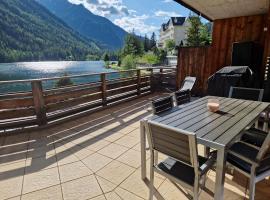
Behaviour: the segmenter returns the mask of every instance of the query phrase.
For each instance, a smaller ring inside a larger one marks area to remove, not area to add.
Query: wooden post
[[[137,71],[137,94],[138,96],[141,95],[141,71],[139,68]]]
[[[150,70],[150,88],[151,92],[154,92],[154,85],[155,81],[154,80],[154,75],[152,67]]]
[[[107,94],[106,79],[106,75],[105,73],[101,73],[101,86],[102,96],[102,100],[103,106],[107,106]]]
[[[159,81],[159,86],[158,84],[159,90],[161,86],[162,88],[163,83],[164,79],[163,81],[164,77],[163,79],[164,75],[163,77],[163,68],[160,68],[160,72]]]
[[[178,55],[177,59],[176,74],[176,90],[179,90],[180,88],[180,69],[181,65],[180,67],[180,62],[181,48],[178,48]]]
[[[41,81],[35,81],[31,82],[33,98],[35,111],[37,118],[37,122],[39,126],[45,125],[47,124],[47,120],[45,104],[43,93],[42,85]]]

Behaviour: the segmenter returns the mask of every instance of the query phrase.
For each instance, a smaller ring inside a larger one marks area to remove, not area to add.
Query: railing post
[[[101,80],[101,86],[102,98],[102,102],[103,106],[107,106],[107,92],[106,79],[106,75],[105,73],[101,73],[101,78],[100,76]]]
[[[163,68],[160,68],[160,81],[162,85],[163,79]]]
[[[150,88],[151,92],[154,92],[154,88],[155,86],[154,81],[155,83],[154,78],[153,68],[151,68],[150,71]]]
[[[45,104],[43,93],[42,82],[40,81],[33,81],[31,82],[33,98],[34,103],[34,107],[37,119],[37,122],[39,126],[45,125],[47,124],[47,120]]]
[[[137,71],[137,94],[138,96],[141,95],[141,71],[139,68]]]

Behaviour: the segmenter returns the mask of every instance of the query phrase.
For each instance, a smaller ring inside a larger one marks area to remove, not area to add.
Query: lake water
[[[93,73],[110,72],[115,70],[105,68],[104,65],[105,63],[102,61],[53,61],[51,62],[31,62],[9,63],[4,63],[0,64],[0,81],[12,80],[35,79],[42,78],[57,77],[62,76],[66,73],[69,75],[75,75]],[[28,84],[5,84],[4,85],[0,84],[0,93],[12,92],[23,91],[27,91],[31,90],[31,86],[28,82]],[[77,78],[71,79],[75,84],[82,83],[92,82],[100,80],[100,76],[90,76],[92,77]],[[55,81],[44,81],[42,86],[46,89],[51,88],[55,86]],[[115,76],[119,76],[116,74],[112,75]],[[116,78],[111,76],[110,78]]]

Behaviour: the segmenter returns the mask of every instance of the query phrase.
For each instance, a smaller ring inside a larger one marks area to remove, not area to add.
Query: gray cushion
[[[176,160],[172,158],[168,158],[158,164],[158,169],[159,169],[168,174],[188,184],[192,186],[194,185],[194,181],[195,177],[194,168],[190,166]],[[200,156],[198,156],[199,166],[205,164],[208,159]]]

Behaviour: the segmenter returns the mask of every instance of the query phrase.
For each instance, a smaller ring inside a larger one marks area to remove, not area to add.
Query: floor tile
[[[134,172],[134,168],[128,166],[117,161],[113,161],[105,167],[99,171],[97,172],[97,176],[98,175],[116,184],[119,184],[124,180],[133,172]]]
[[[141,141],[137,138],[136,138],[129,136],[125,136],[116,141],[114,143],[130,148],[134,146],[140,142]]]
[[[101,188],[103,192],[103,193],[107,193],[113,191],[117,186],[117,185],[101,177],[97,176],[96,177]]]
[[[53,155],[53,156],[40,157],[36,158],[30,158],[26,160],[26,169],[25,171],[28,175],[28,173],[32,173],[37,171],[52,168],[57,167],[57,163],[56,156]]]
[[[96,153],[93,154],[86,158],[81,161],[94,172],[96,172],[105,166],[113,160],[109,158],[100,154]]]
[[[69,149],[75,156],[81,160],[85,158],[86,158],[94,153],[94,151],[92,151],[84,147],[80,146],[75,146],[77,147],[71,147],[73,148]]]
[[[0,176],[0,199],[5,199],[17,196],[21,194],[22,187],[23,181],[23,170],[20,170],[13,173],[1,173]]]
[[[107,200],[122,200],[119,195],[114,192],[110,192],[105,194]]]
[[[61,186],[59,185],[55,186],[53,186],[45,189],[39,190],[35,192],[30,193],[23,195],[22,196],[21,200],[60,200],[64,199],[62,197]]]
[[[78,161],[80,160],[74,155],[73,154],[71,151],[66,151],[64,152],[63,152],[56,154],[58,163],[59,166],[67,164]]]
[[[21,196],[16,196],[18,197],[13,197],[6,200],[21,200]]]
[[[53,168],[36,172],[35,173],[27,174],[24,176],[23,193],[24,194],[34,191],[49,187],[51,186],[60,184],[59,176],[57,167],[55,168]]]
[[[84,176],[91,175],[92,173],[92,171],[85,166],[81,161],[80,161],[69,164],[63,165],[64,166],[59,166],[59,170],[60,174],[61,183],[65,182],[79,178],[83,177]]]
[[[98,196],[102,194],[102,192],[96,179],[92,174],[91,176],[89,176],[78,179],[62,184],[63,191],[63,195],[65,200],[83,200],[90,199],[94,197]]]
[[[87,148],[88,149],[92,151],[97,151],[110,144],[111,143],[105,140],[95,139],[91,139],[93,140],[89,140],[88,142],[81,144],[80,145]]]
[[[147,199],[149,195],[149,188],[148,186],[149,182],[145,182],[141,179],[141,175],[140,170],[135,170],[137,171],[130,176],[123,182],[121,183],[120,187],[121,187],[143,198]],[[158,187],[163,181],[164,180],[157,177],[155,177],[155,187]]]
[[[125,147],[120,145],[114,144],[113,143],[105,147],[99,151],[97,151],[101,154],[111,158],[114,159],[118,157],[122,154],[128,150],[129,149]]]
[[[53,145],[51,145],[47,146],[38,148],[28,148],[27,154],[27,158],[33,158],[42,157],[55,155],[55,150]]]
[[[143,198],[141,198],[133,194],[132,193],[125,190],[119,187],[117,189],[116,187],[115,193],[119,196],[120,196],[121,199],[132,200],[143,200]]]
[[[118,126],[115,130],[114,128],[114,132],[116,130],[126,135],[127,134],[133,131],[134,129],[135,131],[135,128],[130,126],[124,125],[119,127]]]
[[[121,133],[123,132],[117,131],[119,132],[108,131],[108,132],[104,134],[104,140],[111,142],[113,142],[119,139],[125,135],[126,134]]]
[[[136,137],[134,138],[140,139],[140,129],[138,128],[136,129],[131,132],[127,134],[127,136]]]
[[[108,200],[110,199],[106,199],[104,195],[100,195],[100,196],[89,199],[90,200]]]
[[[141,163],[141,153],[132,149],[131,149],[127,151],[122,155],[118,158],[117,159],[117,160],[126,164],[135,168],[136,168],[140,167]]]

